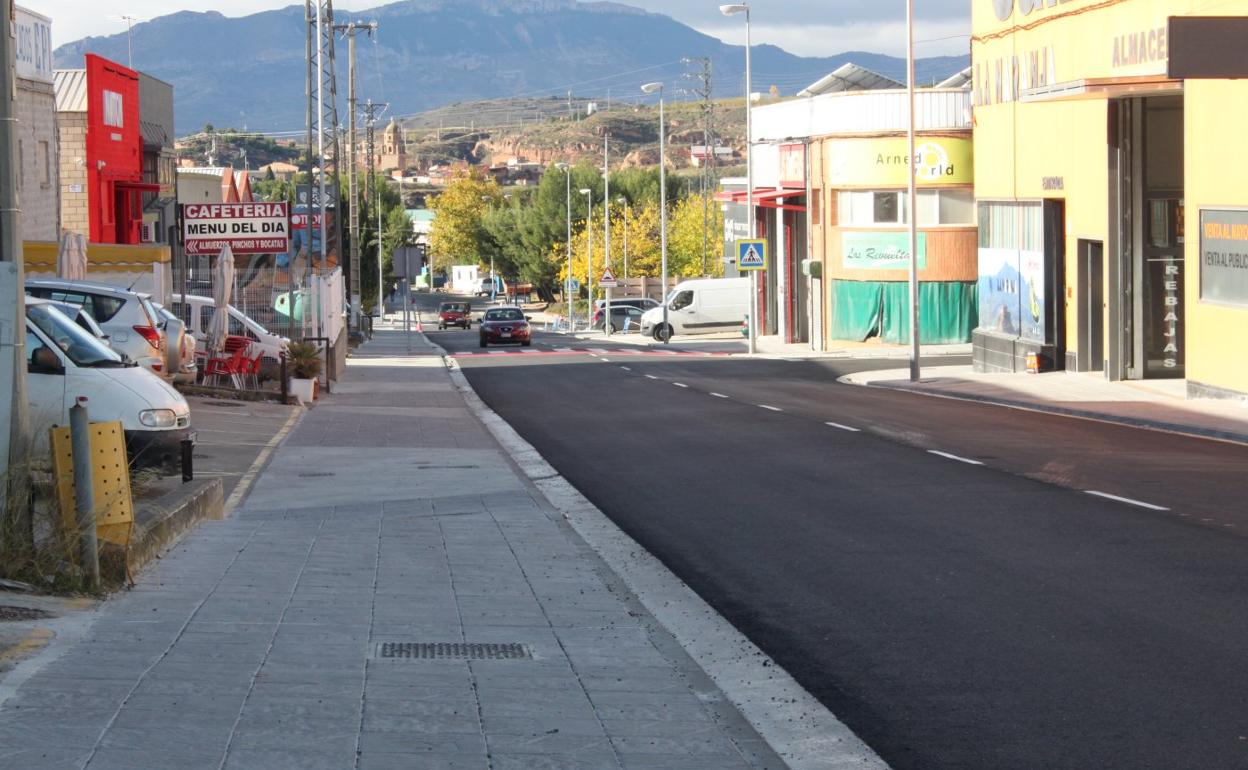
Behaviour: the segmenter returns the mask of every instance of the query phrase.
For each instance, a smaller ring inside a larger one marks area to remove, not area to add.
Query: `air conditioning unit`
[[[152,243],[156,241],[156,228],[154,223],[148,223],[146,222],[142,224],[141,233],[141,241],[144,243]]]

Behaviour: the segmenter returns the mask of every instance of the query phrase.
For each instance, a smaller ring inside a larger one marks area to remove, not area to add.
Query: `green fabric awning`
[[[909,343],[909,290],[906,282],[872,282],[833,280],[831,288],[832,317],[831,336],[835,339],[862,341],[877,336],[892,344]],[[974,282],[921,282],[919,286],[920,314],[920,341],[924,344],[949,344],[969,342],[978,318],[978,288]]]

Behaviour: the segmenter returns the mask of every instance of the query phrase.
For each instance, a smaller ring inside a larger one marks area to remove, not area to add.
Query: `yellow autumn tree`
[[[481,264],[489,259],[483,252],[487,248],[488,234],[481,222],[487,209],[501,198],[501,190],[495,181],[475,167],[455,174],[442,193],[431,200],[429,207],[435,215],[430,235],[430,261],[435,269],[448,270],[452,264]]]

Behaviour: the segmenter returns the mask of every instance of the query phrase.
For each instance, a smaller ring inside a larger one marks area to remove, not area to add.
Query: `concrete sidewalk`
[[[203,525],[138,580],[136,588],[103,604],[82,639],[53,660],[42,660],[0,709],[0,768],[255,768],[259,770],[373,768],[716,768],[780,768],[785,766],[721,692],[526,479],[466,404],[439,356],[420,336],[417,354],[407,357],[402,333],[383,330],[353,358],[335,393],[308,412],[278,451],[233,519]]]
[[[905,390],[931,395],[964,399],[1210,438],[1248,443],[1248,403],[1208,399],[1188,400],[1184,380],[1123,381],[1111,382],[1098,373],[1051,372],[1042,374],[1010,373],[975,373],[970,366],[924,367],[920,383],[910,383],[908,368],[855,373],[840,378],[845,383]]]

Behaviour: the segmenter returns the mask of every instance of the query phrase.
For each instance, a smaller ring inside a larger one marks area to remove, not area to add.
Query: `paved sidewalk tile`
[[[43,768],[224,768],[326,770],[567,768],[571,769],[784,767],[705,679],[600,561],[523,478],[452,385],[443,363],[423,341],[409,358],[401,333],[383,331],[351,361],[344,381],[302,418],[231,520],[206,523],[140,577],[136,587],[104,603],[85,639],[37,672],[0,709],[0,767]]]

